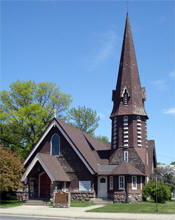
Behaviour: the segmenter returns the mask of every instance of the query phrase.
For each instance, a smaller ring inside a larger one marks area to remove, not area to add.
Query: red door
[[[47,174],[45,173],[43,173],[40,177],[40,198],[50,198],[50,187],[51,181]]]

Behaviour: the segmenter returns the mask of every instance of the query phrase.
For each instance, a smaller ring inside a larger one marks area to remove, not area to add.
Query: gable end
[[[26,159],[24,163],[25,166],[29,160],[33,154],[34,154],[48,133],[52,128],[54,126],[56,126],[61,133],[68,142],[78,156],[87,168],[91,174],[95,174],[94,170],[91,168],[89,164],[83,156],[79,151],[75,145],[67,134],[64,130],[55,119],[54,119],[45,131],[39,140],[36,144],[32,151],[29,154]]]

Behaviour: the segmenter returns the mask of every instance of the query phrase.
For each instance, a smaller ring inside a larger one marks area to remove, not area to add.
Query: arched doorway
[[[40,174],[39,177],[39,197],[42,198],[50,198],[50,191],[51,181],[48,175],[44,172]]]

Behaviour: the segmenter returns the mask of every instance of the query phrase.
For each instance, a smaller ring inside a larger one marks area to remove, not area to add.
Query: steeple
[[[112,121],[112,130],[111,141],[112,149],[134,147],[139,148],[147,146],[147,140],[146,121],[148,118],[144,107],[145,95],[145,89],[141,87],[138,69],[135,52],[130,25],[129,18],[127,12],[126,21],[123,42],[121,55],[116,88],[113,92],[112,96],[113,104],[113,109],[110,117]]]
[[[134,115],[147,116],[144,106],[145,96],[145,89],[141,88],[138,70],[135,52],[130,25],[129,18],[127,12],[126,21],[124,35],[121,55],[117,81],[116,90],[113,90],[113,94],[112,98],[113,102],[114,103],[112,112],[110,117],[112,118],[116,116],[123,115]]]

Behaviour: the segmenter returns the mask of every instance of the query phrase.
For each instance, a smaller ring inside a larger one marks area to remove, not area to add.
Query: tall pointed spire
[[[116,116],[123,115],[139,115],[148,117],[147,116],[144,106],[145,96],[145,92],[144,88],[141,88],[138,70],[135,52],[130,25],[128,14],[128,12],[127,12],[125,28],[123,42],[121,55],[117,81],[116,90],[113,90],[113,95],[112,99],[114,103],[112,112],[110,117],[112,118]]]

